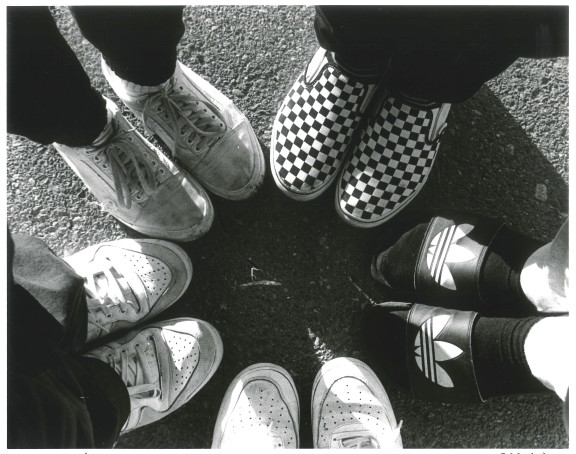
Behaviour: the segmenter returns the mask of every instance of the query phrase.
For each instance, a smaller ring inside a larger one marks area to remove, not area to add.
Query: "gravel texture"
[[[371,300],[386,300],[385,291],[372,281],[369,271],[370,255],[388,227],[364,231],[343,224],[333,210],[333,191],[310,203],[295,203],[280,193],[269,174],[261,191],[251,201],[235,203],[213,197],[217,217],[213,229],[200,240],[182,245],[192,258],[195,274],[187,294],[162,317],[191,316],[207,320],[221,332],[225,349],[223,363],[211,382],[189,403],[160,422],[120,438],[118,448],[208,448],[222,396],[231,380],[241,369],[257,362],[274,362],[286,368],[294,378],[301,398],[301,447],[311,447],[310,400],[311,384],[320,365],[332,357],[349,356],[365,359],[358,334],[361,308]],[[405,217],[451,208],[501,219],[519,231],[549,241],[568,215],[568,59],[548,60],[521,60],[480,90],[471,100],[453,107],[442,149],[425,190],[406,211]],[[301,6],[204,6],[185,8],[187,32],[180,45],[179,58],[236,102],[249,118],[268,158],[272,123],[280,102],[317,47],[313,29],[314,8]],[[7,165],[7,207],[10,230],[34,235],[46,241],[58,255],[70,254],[94,243],[120,238],[140,236],[101,211],[94,199],[51,146],[40,146],[21,137],[8,136]],[[496,398],[479,405],[438,404],[415,400],[402,390],[386,384],[397,418],[404,421],[402,433],[405,448],[502,448],[547,449],[568,447],[559,401],[553,396],[517,396]],[[82,37],[66,8],[53,8],[55,18],[94,83],[104,95],[117,100],[100,73],[98,52]],[[241,286],[251,281],[251,270],[257,280],[277,281],[278,286]]]

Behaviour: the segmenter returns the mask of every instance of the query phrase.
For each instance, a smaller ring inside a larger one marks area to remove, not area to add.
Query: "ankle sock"
[[[520,319],[477,317],[472,332],[471,344],[475,371],[481,395],[485,398],[520,393],[546,392],[547,388],[532,375],[524,353],[524,343],[530,328],[542,317],[535,317]],[[409,310],[406,305],[402,306],[395,303],[389,303],[386,308],[377,306],[369,309],[365,312],[363,320],[363,330],[366,347],[376,367],[382,370],[383,374],[401,386],[408,387],[409,381],[406,358],[406,322]]]
[[[499,318],[490,318],[478,316],[473,328],[472,341],[472,352],[477,380],[482,396],[486,398],[517,393],[531,393],[548,391],[546,387],[532,375],[524,351],[526,337],[532,326],[543,317],[533,317],[521,319]]]
[[[490,249],[486,255],[480,273],[480,281],[479,286],[482,298],[487,303],[486,312],[504,316],[532,313],[535,309],[522,292],[520,284],[520,274],[523,266],[529,256],[542,244],[537,241],[503,227],[496,237]],[[422,223],[401,235],[394,244],[377,255],[375,262],[375,270],[374,277],[394,290],[403,291],[414,290],[414,274],[420,248],[429,223]],[[461,309],[470,309],[469,306]]]
[[[364,83],[376,83],[380,81],[388,66],[388,62],[370,62],[370,64],[362,64],[357,61],[354,61],[349,58],[344,58],[334,53],[332,53],[333,60],[345,73]]]

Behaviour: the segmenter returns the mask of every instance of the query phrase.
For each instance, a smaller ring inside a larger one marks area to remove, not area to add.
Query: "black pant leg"
[[[388,64],[390,83],[411,96],[442,102],[461,102],[472,96],[482,84],[503,71],[519,57],[543,58],[567,55],[568,18],[567,7],[462,7],[318,6],[315,24],[316,33],[321,46],[336,53],[343,62],[360,69]]]
[[[126,80],[141,85],[157,85],[166,81],[173,75],[177,59],[177,45],[185,31],[182,16],[183,7],[178,6],[148,7],[140,6],[132,7],[74,7],[70,8],[83,34],[102,54],[107,63],[117,75]]]
[[[47,7],[7,7],[7,129],[9,133],[21,135],[40,143],[46,144],[56,142],[72,146],[87,145],[100,134],[106,123],[106,111],[104,99],[92,88],[89,79],[74,53],[60,33]]]
[[[48,292],[41,290],[43,286],[30,284],[46,278],[50,280],[50,271],[28,276],[27,284],[38,297],[44,299],[44,304],[40,304],[36,296],[14,281],[22,280],[22,271],[26,268],[22,262],[25,256],[32,262],[39,262],[30,266],[27,270],[40,270],[47,264],[52,264],[57,270],[58,264],[51,260],[43,261],[40,254],[51,255],[46,247],[36,254],[18,252],[20,242],[15,244],[9,235],[8,248],[8,305],[7,309],[8,321],[8,381],[8,448],[98,448],[112,447],[130,412],[130,403],[127,390],[121,379],[112,368],[98,360],[79,356],[70,333],[86,331],[74,326],[86,322],[85,316],[72,315],[65,310],[60,312],[58,321],[49,311],[57,313],[54,295],[63,296],[63,307],[75,299],[85,299],[85,294],[75,294],[75,283],[67,277],[45,282],[45,289],[52,287]],[[58,290],[60,284],[74,291]],[[19,262],[14,273],[12,263]],[[61,313],[68,313],[68,317],[62,318]],[[14,277],[19,271],[21,276]]]

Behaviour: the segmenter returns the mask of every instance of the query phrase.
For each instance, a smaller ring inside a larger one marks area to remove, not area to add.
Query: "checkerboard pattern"
[[[308,85],[305,79],[305,72],[301,74],[287,95],[276,118],[272,146],[273,170],[277,178],[287,190],[302,194],[318,191],[321,186],[330,184],[342,162],[350,139],[360,119],[359,108],[367,92],[367,85],[353,81],[324,59],[321,74],[312,84]]]
[[[409,105],[391,95],[385,102],[380,114],[370,121],[351,159],[344,169],[339,184],[337,205],[344,215],[354,223],[363,223],[377,226],[391,217],[413,199],[423,186],[430,172],[440,144],[439,137],[429,141],[430,130],[438,114],[440,106],[422,108]],[[440,124],[440,132],[445,126]]]

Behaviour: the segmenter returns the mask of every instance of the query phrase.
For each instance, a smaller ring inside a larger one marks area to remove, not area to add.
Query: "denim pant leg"
[[[112,447],[130,412],[130,402],[127,390],[121,379],[110,366],[97,360],[80,356],[76,351],[82,348],[86,338],[87,312],[82,280],[65,262],[58,258],[38,239],[16,234],[8,243],[8,446],[12,448],[69,448]]]
[[[177,46],[184,32],[182,17],[183,6],[152,6],[109,7],[97,6],[95,7],[74,7],[70,8],[82,33],[102,54],[107,63],[117,75],[126,80],[141,85],[153,86],[163,83],[173,75],[177,59]]]
[[[7,8],[7,129],[9,133],[21,135],[41,144],[56,142],[76,146],[89,144],[100,134],[106,123],[106,111],[105,102],[98,92],[92,87],[89,79],[74,53],[60,33],[48,8],[44,7],[16,7],[12,6]]]
[[[503,71],[519,57],[545,58],[568,55],[568,7],[476,7],[318,6],[316,12],[315,29],[320,45],[336,54],[347,65],[360,69],[386,68],[389,83],[405,93],[414,97],[441,102],[461,102],[473,95],[481,85]]]

